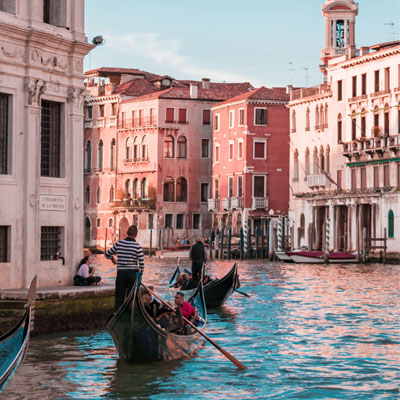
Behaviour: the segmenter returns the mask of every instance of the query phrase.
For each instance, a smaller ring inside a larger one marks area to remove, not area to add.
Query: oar
[[[235,288],[235,292],[237,292],[242,295],[248,297],[249,298],[251,297],[247,294],[236,289]]]
[[[248,368],[244,365],[234,357],[228,352],[222,348],[210,338],[206,335],[193,324],[193,323],[182,316],[183,320],[187,323],[202,336],[215,347],[226,357],[239,368],[241,369],[245,369]],[[160,301],[166,306],[173,311],[175,311],[175,309],[152,291],[148,288],[142,283],[142,287],[145,289],[152,295]]]

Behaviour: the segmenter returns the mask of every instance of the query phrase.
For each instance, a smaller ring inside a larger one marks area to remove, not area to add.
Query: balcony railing
[[[268,207],[268,198],[266,197],[253,197],[252,202],[252,208],[253,210],[260,209],[267,209]]]
[[[147,198],[134,198],[136,199],[129,198],[126,198],[122,199],[114,199],[114,200],[111,205],[114,208],[120,208],[141,209],[154,209],[155,207],[155,203],[156,203],[155,199]]]
[[[101,117],[97,118],[97,127],[103,127],[104,129],[105,125],[105,119],[104,117]]]
[[[121,129],[140,129],[140,128],[156,126],[157,124],[157,118],[154,116],[150,116],[146,117],[130,119],[127,119],[119,120],[118,124],[118,128]]]
[[[85,120],[84,127],[85,129],[89,129],[93,128],[93,120],[91,119],[89,120]]]
[[[327,186],[329,184],[329,180],[328,180],[326,175],[324,174],[316,174],[312,175],[308,175],[307,178],[307,183],[309,187],[323,186]]]
[[[223,210],[230,210],[231,208],[231,199],[229,198],[223,198],[222,201],[222,206]]]
[[[219,209],[219,199],[215,199],[211,198],[212,199],[208,199],[208,210],[211,211],[218,211]]]
[[[243,209],[243,197],[232,197],[231,200],[231,209]]]
[[[328,84],[321,84],[321,85],[313,87],[294,90],[291,91],[290,96],[290,101],[300,100],[300,99],[317,96],[320,95],[330,94],[331,92],[330,85]]]

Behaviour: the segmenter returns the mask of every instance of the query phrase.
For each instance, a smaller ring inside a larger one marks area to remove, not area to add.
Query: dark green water
[[[298,265],[266,264],[254,261],[240,264],[241,289],[250,295],[250,299],[235,293],[221,310],[209,310],[207,334],[247,366],[247,370],[239,371],[211,345],[206,344],[194,358],[175,362],[138,365],[125,365],[120,362],[111,338],[106,331],[86,332],[69,332],[64,334],[39,337],[32,339],[28,356],[3,393],[3,399],[259,399],[400,399],[400,363],[400,266],[368,265]],[[175,266],[173,262],[152,262],[147,264],[143,282],[154,285],[158,293],[167,296],[166,283]],[[217,276],[222,276],[231,266],[230,262],[213,262],[209,269]],[[109,264],[98,258],[97,264],[105,279],[113,279],[114,271]]]

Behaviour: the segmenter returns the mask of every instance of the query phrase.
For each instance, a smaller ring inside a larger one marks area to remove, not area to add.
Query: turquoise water
[[[120,363],[111,338],[106,331],[78,332],[39,337],[32,340],[28,356],[4,392],[5,399],[212,399],[400,399],[400,361],[400,266],[378,265],[311,265],[267,264],[254,262],[240,263],[241,290],[249,294],[251,299],[235,293],[221,310],[209,310],[207,334],[249,368],[241,372],[210,344],[206,344],[194,358],[175,362],[138,365],[125,365]],[[166,296],[166,283],[175,266],[173,262],[161,264],[153,261],[147,264],[143,282],[154,285],[157,292]],[[99,257],[97,264],[105,280],[114,278],[114,270]],[[217,276],[221,276],[230,268],[231,262],[211,263],[210,270]]]

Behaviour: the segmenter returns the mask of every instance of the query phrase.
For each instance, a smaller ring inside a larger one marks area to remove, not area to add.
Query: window
[[[389,68],[385,68],[384,74],[385,72],[384,79],[385,79],[384,83],[385,87],[385,91],[388,92],[390,91],[390,68],[388,67]]]
[[[366,118],[364,114],[361,117],[361,137],[366,137]],[[363,112],[365,113],[365,111],[363,108]]]
[[[211,111],[209,110],[203,110],[203,124],[205,125],[209,125],[211,122]]]
[[[313,158],[312,162],[313,170],[313,174],[315,175],[319,174],[319,162],[318,151],[316,147],[315,147],[313,151]]]
[[[144,161],[148,161],[148,140],[146,134],[142,139],[142,144],[141,159]]]
[[[54,102],[42,100],[41,121],[41,134],[40,138],[41,142],[41,176],[50,177],[61,177],[61,104]]]
[[[93,116],[93,106],[87,106],[86,109],[86,118],[87,120],[91,120]]]
[[[109,218],[108,223],[108,227],[111,228],[113,227],[113,219],[111,218]]]
[[[218,114],[217,113],[214,117],[214,129],[215,131],[219,131],[219,129],[220,115]]]
[[[138,226],[138,214],[133,214],[132,217],[132,225]]]
[[[316,106],[315,111],[315,129],[318,129],[319,127],[319,120],[320,116],[319,111],[319,106]]]
[[[337,143],[340,144],[342,143],[342,118],[341,114],[338,115],[337,126]]]
[[[237,197],[240,198],[243,196],[243,178],[242,176],[238,176],[237,179]]]
[[[325,171],[325,156],[323,146],[321,146],[320,149],[320,171],[323,172]]]
[[[361,170],[361,189],[366,189],[367,185],[367,184],[366,167],[362,167]]]
[[[147,199],[148,197],[148,182],[146,178],[143,178],[141,182],[140,194],[141,199]]]
[[[233,128],[234,126],[234,110],[230,110],[229,113],[229,128]]]
[[[343,97],[342,90],[342,80],[339,80],[337,83],[337,100],[340,101],[341,101]]]
[[[90,204],[90,197],[91,193],[89,185],[87,185],[85,191],[85,204]]]
[[[193,229],[200,229],[200,214],[193,214]]]
[[[40,260],[42,261],[57,260],[57,253],[61,253],[61,245],[62,227],[48,226],[41,226],[41,241]]]
[[[0,225],[0,263],[5,263],[10,262],[10,226],[6,226],[2,225],[1,227]]]
[[[297,149],[296,149],[293,156],[293,181],[298,181],[299,179],[299,154]]]
[[[267,125],[267,109],[265,108],[255,108],[255,125]]]
[[[206,202],[208,201],[209,193],[209,184],[207,183],[201,183],[201,197],[200,201],[202,202]]]
[[[132,127],[136,127],[137,126],[137,122],[135,118],[135,113],[136,113],[134,109],[132,112],[132,123],[131,125]]]
[[[86,245],[90,245],[91,237],[91,220],[87,215],[84,220],[84,244]]]
[[[233,197],[234,193],[234,178],[235,177],[232,176],[228,177],[228,196],[229,198]]]
[[[219,162],[220,158],[220,147],[218,142],[215,146],[215,162]]]
[[[184,229],[184,214],[177,214],[176,217],[176,229]]]
[[[140,157],[140,153],[139,152],[140,150],[139,137],[137,136],[136,135],[133,141],[133,161],[139,161]]]
[[[228,160],[233,160],[234,156],[234,145],[233,141],[229,141],[229,149]]]
[[[60,27],[66,27],[66,0],[43,0],[43,22],[49,24]],[[15,9],[15,4],[14,7]]]
[[[356,178],[357,178],[356,174],[356,170],[357,169],[353,168],[351,170],[351,188],[352,190],[356,190],[357,186]]]
[[[127,161],[131,161],[132,159],[133,147],[133,143],[131,137],[128,137],[126,141],[126,159]]]
[[[114,200],[115,193],[114,191],[114,187],[115,186],[111,185],[109,193],[109,201],[111,204]]]
[[[327,145],[325,155],[325,172],[330,172],[330,147],[331,146]]]
[[[397,185],[400,189],[400,163],[398,163],[396,164],[397,168]]]
[[[186,136],[180,136],[177,140],[177,157],[180,158],[186,158],[187,156],[187,141],[185,137]]]
[[[96,192],[96,203],[99,204],[101,199],[100,200],[101,194],[101,190],[99,185]]]
[[[168,202],[174,202],[174,180],[172,177],[168,177],[164,180],[163,189],[163,201]]]
[[[7,12],[13,14],[17,13],[16,12],[16,4],[15,0],[3,0],[1,1],[0,2],[0,11]]]
[[[246,110],[242,109],[239,109],[239,121],[238,125],[241,126],[245,125],[244,124],[244,117],[245,113],[244,111]]]
[[[96,228],[100,228],[101,226],[101,220],[102,219],[98,218],[96,220]]]
[[[352,97],[356,97],[357,95],[357,76],[353,76],[352,79]]]
[[[291,132],[296,132],[296,113],[294,109],[292,111],[292,127]]]
[[[131,187],[130,188],[131,197],[135,199],[137,199],[139,196],[139,179],[137,178],[135,178]]]
[[[209,139],[202,139],[201,145],[202,143],[201,152],[201,157],[204,158],[208,158],[209,156]]]
[[[253,154],[253,158],[256,159],[266,159],[266,141],[254,140]]]
[[[121,114],[122,124],[122,128],[127,128],[127,125],[126,112],[122,112]]]
[[[253,197],[257,198],[261,198],[265,197],[265,176],[254,176],[253,179]]]
[[[163,227],[168,228],[173,228],[173,214],[165,214],[165,226]]]
[[[174,158],[174,138],[171,136],[167,136],[164,140],[164,158]]]
[[[102,171],[103,167],[103,142],[101,139],[98,144],[97,161],[97,169],[100,171]]]
[[[214,198],[217,199],[219,198],[219,179],[215,179],[214,182]]]
[[[244,140],[240,139],[238,141],[238,159],[242,159],[243,157],[243,141]]]
[[[394,238],[394,212],[391,210],[389,210],[388,217],[388,237],[390,238]]]
[[[154,225],[154,214],[148,214],[148,229],[153,229]]]
[[[380,167],[376,166],[373,168],[374,176],[374,187],[375,189],[379,188],[379,168]]]
[[[378,70],[374,72],[374,88],[375,92],[379,92],[380,88],[379,79],[379,70]]]
[[[337,181],[336,179],[337,187],[338,189],[342,189],[342,172],[341,170],[337,170]]]
[[[156,112],[155,113],[155,108],[150,108],[150,119],[149,117],[150,121],[150,125],[152,126],[156,124],[156,120],[155,116]]]
[[[306,121],[305,130],[308,131],[310,130],[310,110],[311,109],[307,108],[306,113]]]
[[[187,110],[184,108],[179,108],[178,113],[178,122],[181,123],[187,123]]]
[[[104,103],[103,105],[99,105],[99,117],[104,117]]]
[[[385,164],[383,167],[384,177],[384,187],[390,187],[390,183],[389,168],[389,164]]]
[[[300,221],[299,234],[300,238],[304,238],[305,236],[305,217],[303,213],[302,213],[300,217]]]
[[[362,95],[366,95],[367,91],[367,74],[365,73],[361,75],[361,93]]]
[[[183,177],[181,177],[177,179],[176,186],[176,201],[179,202],[186,202],[187,200],[187,182],[185,178]]]
[[[385,104],[384,110],[385,108],[384,117],[384,131],[385,135],[389,135],[389,112],[390,106],[387,104]]]
[[[305,155],[305,179],[306,181],[307,177],[310,173],[310,152],[308,148],[306,148]]]
[[[174,108],[166,108],[166,118],[165,122],[169,123],[173,123],[174,121]]]
[[[111,103],[111,116],[116,116],[117,114],[117,103]]]
[[[355,140],[357,135],[357,125],[356,118],[352,118],[351,122],[352,132],[352,140]],[[354,112],[353,113],[354,115]]]
[[[11,142],[9,136],[9,96],[6,94],[0,93],[0,174],[9,174],[9,164],[10,144]]]
[[[115,169],[115,165],[116,149],[116,142],[114,138],[113,138],[111,142],[110,149],[110,170],[114,170]]]

